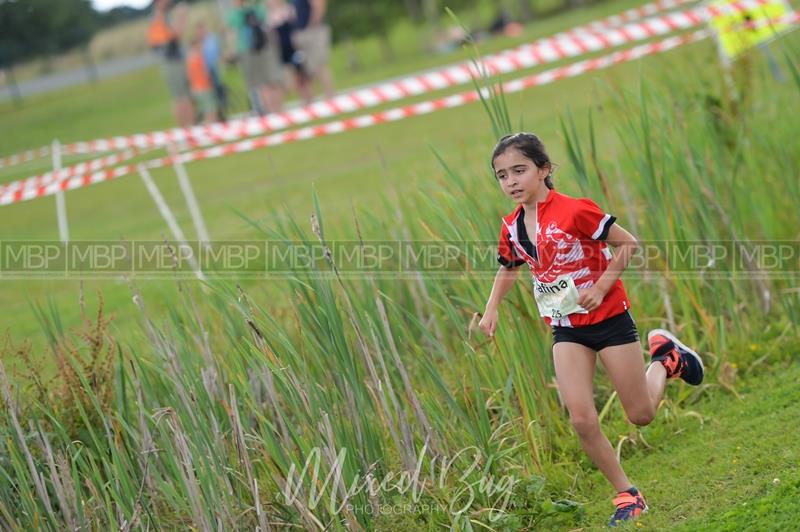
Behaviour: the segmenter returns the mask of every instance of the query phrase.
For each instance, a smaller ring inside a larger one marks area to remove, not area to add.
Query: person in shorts
[[[312,100],[311,88],[301,62],[301,56],[294,47],[292,40],[295,29],[295,14],[294,7],[286,0],[267,0],[268,10],[268,25],[272,35],[274,35],[279,46],[280,59],[287,77],[291,82],[291,88],[296,90],[304,103],[308,103]]]
[[[499,269],[478,327],[488,335],[494,335],[498,322],[498,306],[515,282],[519,268],[527,264],[532,275],[534,297],[540,314],[552,330],[555,375],[559,393],[584,451],[618,492],[613,500],[616,510],[609,524],[614,526],[637,517],[648,508],[643,495],[628,479],[609,441],[602,432],[594,403],[593,380],[598,353],[628,418],[635,425],[647,425],[654,419],[668,379],[680,378],[692,385],[701,384],[705,369],[699,355],[668,331],[660,329],[649,331],[648,340],[651,364],[645,369],[638,332],[630,311],[630,303],[620,277],[638,246],[636,238],[618,224],[615,217],[605,212],[592,199],[577,199],[555,191],[552,181],[553,166],[541,141],[531,133],[519,133],[502,137],[494,148],[491,161],[495,176],[503,193],[517,204],[513,212],[502,219],[498,255]]]
[[[194,110],[192,105],[190,89],[186,73],[182,49],[180,40],[182,27],[185,20],[185,5],[179,4],[173,11],[175,22],[171,21],[169,10],[171,0],[155,0],[153,16],[149,25],[147,35],[149,45],[158,55],[160,59],[162,72],[167,83],[170,94],[173,100],[173,112],[178,125],[182,127],[188,127],[192,125],[194,118]]]
[[[236,45],[237,54],[253,108],[259,114],[279,111],[282,107],[284,95],[284,74],[279,57],[279,47],[270,36],[266,26],[267,12],[264,3],[245,0],[235,0],[236,7],[229,13],[227,22],[233,33]]]
[[[329,64],[331,45],[331,28],[325,21],[326,9],[326,0],[292,0],[295,13],[294,27],[291,38],[295,56],[294,63],[300,65],[301,76],[298,82],[298,91],[307,104],[313,97],[313,84],[315,80],[321,84],[325,97],[329,99],[335,95],[333,76],[330,69]]]

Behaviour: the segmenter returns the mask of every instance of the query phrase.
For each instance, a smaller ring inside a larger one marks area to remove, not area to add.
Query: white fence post
[[[147,169],[143,164],[138,164],[138,171],[147,189],[162,215],[179,246],[187,250],[187,258],[198,279],[205,280],[205,276],[202,272],[191,248],[188,244],[182,231],[168,205],[159,191]]]
[[[196,231],[199,240],[206,249],[210,248],[210,238],[206,227],[189,178],[184,165],[180,159],[180,155],[177,148],[174,144],[169,144],[168,149],[173,161],[173,166],[175,170],[178,180],[181,189],[190,212]]]
[[[59,189],[55,194],[56,198],[57,217],[59,232],[59,236],[62,243],[67,243],[69,239],[68,223],[66,209],[65,198],[65,194],[63,190]],[[62,169],[62,157],[60,141],[58,139],[54,139],[51,146],[51,150],[53,173],[56,174]]]

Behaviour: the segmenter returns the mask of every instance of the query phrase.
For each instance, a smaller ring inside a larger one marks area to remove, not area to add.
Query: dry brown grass
[[[35,400],[49,409],[69,434],[77,439],[85,423],[82,417],[84,411],[90,424],[101,426],[100,413],[93,403],[94,398],[100,411],[105,413],[111,410],[114,393],[114,359],[116,351],[116,342],[107,329],[114,317],[105,314],[102,296],[98,292],[98,307],[95,317],[89,317],[82,311],[83,324],[78,330],[57,338],[50,346],[51,355],[55,360],[55,374],[48,377],[44,375],[43,368],[46,357],[32,351],[30,341],[15,346],[7,336],[2,349],[2,358],[15,361],[15,381],[26,384]],[[23,409],[23,418],[27,417]]]

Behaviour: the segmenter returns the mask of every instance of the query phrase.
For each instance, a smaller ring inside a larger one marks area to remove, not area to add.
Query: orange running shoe
[[[652,362],[659,362],[666,368],[667,378],[679,378],[692,385],[697,385],[702,382],[704,375],[704,365],[699,355],[693,350],[681,342],[669,331],[662,329],[656,329],[649,332],[648,337],[649,350]]]
[[[637,488],[633,487],[625,491],[618,493],[613,502],[617,508],[609,523],[609,527],[615,527],[627,521],[636,519],[640,515],[649,509],[644,498]]]

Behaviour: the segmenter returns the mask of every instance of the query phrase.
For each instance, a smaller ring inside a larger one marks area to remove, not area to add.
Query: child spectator
[[[220,70],[221,44],[219,39],[215,33],[209,30],[207,24],[203,21],[196,23],[195,34],[202,42],[202,48],[204,61],[210,77],[216,102],[219,119],[225,120],[226,111],[228,102],[227,95],[227,89],[222,80],[222,75]]]
[[[217,105],[210,73],[204,58],[203,49],[203,37],[197,34],[193,39],[186,63],[186,68],[192,95],[205,123],[212,123],[217,121],[218,115]]]

